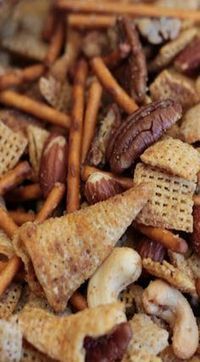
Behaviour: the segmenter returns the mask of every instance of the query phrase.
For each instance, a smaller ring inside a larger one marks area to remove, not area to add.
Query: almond
[[[200,206],[194,206],[193,213],[193,232],[191,236],[191,240],[192,242],[193,248],[198,255],[200,256]]]
[[[162,262],[165,256],[166,250],[166,249],[163,245],[146,237],[141,237],[141,238],[137,246],[137,251],[140,255],[142,259],[145,258],[151,258],[153,261]]]
[[[48,194],[51,190],[56,182],[65,183],[66,179],[67,169],[67,143],[65,137],[61,135],[57,134],[51,134],[48,138],[45,144],[42,154],[40,166],[39,179],[40,186],[44,197],[46,198]]]
[[[85,185],[85,196],[89,204],[94,204],[101,201],[108,199],[108,198],[120,193],[124,191],[124,190],[120,184],[115,180],[111,177],[104,174],[100,172],[96,172],[89,176],[89,177]]]

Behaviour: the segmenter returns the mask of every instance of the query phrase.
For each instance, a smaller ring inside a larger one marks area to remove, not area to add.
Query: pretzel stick
[[[42,193],[39,184],[30,184],[32,185],[23,186],[19,188],[14,190],[6,196],[6,199],[9,201],[20,202],[39,199],[42,195]]]
[[[14,188],[19,184],[25,179],[31,175],[32,171],[32,170],[28,162],[26,161],[19,163],[15,168],[9,171],[5,174],[3,176],[0,180],[0,195],[3,195],[10,190]]]
[[[41,223],[47,219],[53,212],[57,207],[61,201],[64,195],[65,191],[65,185],[60,183],[56,183],[53,188],[50,192],[41,209],[37,215],[36,220],[37,222]]]
[[[75,14],[69,14],[67,17],[67,22],[70,27],[72,27],[80,29],[102,29],[114,26],[116,22],[116,17],[105,15],[100,15],[92,14],[88,16],[89,15]]]
[[[8,90],[0,92],[0,103],[4,104],[8,106],[14,107],[25,112],[41,119],[42,120],[52,123],[52,124],[64,127],[69,127],[70,123],[70,117],[66,114],[60,112],[52,108],[41,102],[36,101],[26,96],[10,90]]]
[[[146,17],[173,17],[183,19],[189,19],[195,21],[200,21],[200,11],[196,10],[185,9],[173,8],[161,7],[153,5],[143,4],[133,4],[120,2],[116,5],[114,2],[110,1],[104,2],[102,7],[101,1],[91,0],[87,1],[77,0],[57,0],[56,5],[59,9],[71,11],[76,11],[90,13],[101,13],[112,14],[127,15],[133,17],[141,16]]]
[[[83,131],[82,152],[82,163],[84,162],[94,136],[97,120],[97,116],[101,101],[102,91],[102,87],[99,82],[95,79],[91,84],[91,85],[88,92],[88,99],[85,116],[84,123]]]
[[[88,307],[87,302],[85,298],[80,292],[77,291],[75,292],[74,293],[70,299],[70,302],[75,309],[79,311],[86,309]]]
[[[8,262],[6,261],[0,261],[0,272],[7,266]]]
[[[124,109],[124,111],[130,114],[137,110],[138,107],[134,100],[131,98],[117,82],[112,75],[109,70],[106,66],[103,61],[101,57],[95,57],[90,61],[93,70],[99,80],[105,88],[112,96],[118,105]]]
[[[103,57],[102,58],[104,63],[110,68],[112,68],[118,66],[123,60],[127,58],[130,52],[130,48],[129,44],[123,43],[125,44],[120,44],[118,48],[109,54]]]
[[[177,235],[175,235],[171,232],[167,230],[150,226],[141,225],[141,224],[134,223],[133,226],[143,234],[151,239],[151,240],[156,241],[160,243],[167,248],[170,249],[175,252],[180,253],[186,253],[188,249],[188,246],[185,240],[181,238]]]
[[[18,227],[11,217],[8,213],[7,211],[6,211],[2,208],[0,208],[0,228],[7,234],[9,238],[12,238],[15,233],[18,229]]]
[[[63,45],[64,35],[64,25],[62,20],[58,18],[57,25],[56,25],[54,34],[52,36],[51,42],[46,56],[44,60],[44,62],[47,66],[51,66],[55,61],[58,57],[61,51]]]
[[[194,195],[193,197],[194,205],[196,206],[200,206],[200,195]]]
[[[131,178],[129,178],[117,176],[113,174],[110,172],[103,171],[98,169],[97,168],[86,165],[87,166],[83,166],[81,170],[81,177],[82,181],[86,182],[89,176],[96,172],[101,173],[104,175],[110,176],[111,177],[117,181],[124,189],[128,189],[134,186],[133,181]]]
[[[88,68],[87,64],[84,60],[80,60],[78,64],[75,76],[73,91],[72,120],[69,136],[68,164],[67,189],[67,212],[69,213],[79,209],[80,199],[79,201],[80,178],[80,170],[81,150],[82,130],[83,126],[84,106],[85,85],[87,76]]]
[[[3,90],[9,87],[23,84],[27,82],[30,82],[37,79],[38,78],[43,74],[45,70],[45,66],[41,64],[36,64],[38,65],[33,65],[25,68],[6,72],[6,73],[0,76],[0,90]]]
[[[25,212],[18,210],[14,210],[16,211],[9,211],[9,214],[10,216],[17,225],[20,226],[26,222],[31,221],[32,223],[35,219],[35,214],[31,212]]]

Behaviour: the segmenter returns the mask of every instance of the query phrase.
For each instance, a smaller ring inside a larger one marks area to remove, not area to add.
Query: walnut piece
[[[200,69],[200,37],[198,37],[193,40],[190,45],[187,46],[177,57],[174,64],[177,70],[187,74],[190,74]]]
[[[116,131],[109,143],[106,152],[107,160],[108,158],[112,172],[120,173],[132,166],[139,157],[144,151],[147,148],[161,137],[166,130],[179,120],[182,114],[182,108],[180,104],[171,99],[166,99],[168,100],[156,101],[146,106],[142,107],[127,118]]]

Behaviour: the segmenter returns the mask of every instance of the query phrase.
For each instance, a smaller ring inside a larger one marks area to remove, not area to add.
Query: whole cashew
[[[197,324],[192,310],[188,302],[184,296],[176,289],[172,287],[168,284],[160,280],[155,281],[151,282],[144,292],[143,297],[143,301],[144,307],[147,313],[155,315],[160,317],[166,321],[170,324],[173,330],[173,339],[172,344],[174,352],[177,357],[181,359],[188,359],[193,356],[198,346],[199,340],[199,334]]]
[[[120,292],[128,285],[132,283],[138,279],[141,273],[142,267],[141,263],[141,259],[138,253],[134,250],[130,248],[126,247],[116,247],[109,256],[90,279],[88,287],[87,298],[89,307],[93,307],[104,304],[111,303],[116,301]]]

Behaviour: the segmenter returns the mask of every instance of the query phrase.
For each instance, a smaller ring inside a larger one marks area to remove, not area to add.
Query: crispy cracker
[[[21,285],[16,283],[12,283],[6,290],[0,298],[0,319],[5,319],[11,316],[15,309],[17,305],[21,295],[22,290],[22,286]]]
[[[200,154],[191,146],[186,143],[179,140],[170,137],[166,137],[158,142],[151,146],[141,155],[141,159],[144,163],[153,167],[157,167],[165,171],[170,174],[183,178],[187,180],[197,181],[197,174],[200,169]]]
[[[121,194],[89,207],[61,217],[48,219],[43,224],[31,223],[27,223],[21,227],[15,237],[14,242],[17,254],[22,257],[25,264],[26,269],[30,267],[32,261],[36,275],[46,295],[49,304],[57,311],[63,311],[69,299],[73,293],[84,281],[90,277],[109,254],[116,243],[121,237],[150,197],[151,193],[148,185],[140,185]]]
[[[188,260],[184,255],[177,253],[174,252],[170,250],[168,250],[168,254],[171,264],[185,274],[187,274],[190,279],[193,280],[194,280],[194,274],[188,262]]]
[[[137,221],[145,225],[149,225],[163,228],[187,231],[188,232],[192,232],[193,228],[193,216],[192,218],[193,201],[192,197],[195,191],[196,185],[194,182],[185,180],[181,178],[169,175],[149,166],[139,163],[136,167],[134,175],[134,182],[137,184],[144,182],[151,184],[153,195],[150,200],[142,210],[138,216]]]
[[[166,330],[161,328],[156,324],[152,320],[150,317],[143,313],[138,313],[140,314],[135,314],[133,318],[129,321],[133,334],[133,335],[128,347],[128,350],[140,351],[142,350],[150,354],[155,356],[163,350],[168,346],[168,342],[169,334]]]
[[[19,362],[21,358],[22,346],[22,335],[21,331],[19,327],[16,323],[8,321],[2,320],[1,318],[0,323],[0,352],[1,362]]]
[[[29,156],[30,162],[32,166],[36,176],[38,176],[40,165],[41,158],[44,145],[49,135],[49,132],[44,129],[30,125],[27,129],[28,140],[29,152]]]
[[[189,277],[186,273],[184,273],[177,268],[172,265],[164,260],[162,263],[156,262],[149,258],[146,258],[142,260],[143,266],[147,272],[148,271],[151,274],[166,281],[176,288],[183,292],[188,293],[192,295],[196,295],[196,289],[194,280]]]
[[[150,66],[152,70],[159,70],[163,68],[172,62],[173,59],[191,42],[198,33],[198,29],[196,28],[191,28],[184,31],[182,31],[176,39],[169,42],[161,48],[158,54]]]
[[[200,278],[200,257],[195,253],[194,253],[187,258],[187,263],[188,265],[191,269],[194,276],[194,278]]]
[[[124,307],[122,303],[117,302],[113,304],[108,304],[103,306],[99,306],[95,308],[85,309],[84,311],[65,317],[58,317],[37,308],[26,308],[18,315],[19,324],[26,340],[39,350],[52,358],[64,361],[77,362],[85,362],[85,351],[83,347],[84,340],[87,335],[95,338],[101,336],[110,332],[115,325],[125,320]]]
[[[126,289],[122,291],[120,295],[120,299],[125,305],[126,309],[132,308],[134,306],[136,310],[138,313],[142,313],[145,312],[142,301],[143,289],[142,287],[136,284],[130,284]]]
[[[19,32],[15,34],[14,34],[10,37],[5,37],[2,41],[2,46],[7,50],[20,56],[33,60],[39,61],[43,61],[44,60],[47,53],[48,47],[48,45],[43,42],[32,35],[25,32]]]
[[[177,102],[180,102],[183,108],[187,109],[198,103],[200,98],[195,87],[195,83],[192,79],[185,76],[173,70],[163,70],[156,78],[150,86],[150,93],[153,100],[161,100],[169,98],[176,99]]]
[[[39,81],[39,88],[42,95],[47,102],[53,107],[58,110],[62,112],[65,112],[69,110],[69,105],[71,98],[71,88],[69,84],[65,79],[61,81],[57,79],[51,75],[47,76],[49,77],[41,77]]]
[[[17,163],[24,152],[25,149],[27,145],[27,141],[24,137],[19,134],[14,132],[6,126],[0,120],[0,172],[0,176],[1,176],[14,167]]]
[[[197,104],[197,105],[188,110],[183,117],[182,123],[180,129],[181,134],[183,138],[186,142],[190,144],[200,141],[200,104]]]
[[[0,254],[1,254],[9,258],[13,256],[14,254],[14,249],[11,241],[8,237],[4,232],[4,231],[0,229]]]
[[[180,127],[179,126],[176,122],[173,126],[172,124],[172,127],[167,130],[165,134],[170,137],[177,139],[181,139]]]
[[[142,350],[140,351],[132,350],[127,352],[122,360],[122,362],[162,362],[161,358],[157,357],[158,356],[151,355],[147,352]]]

